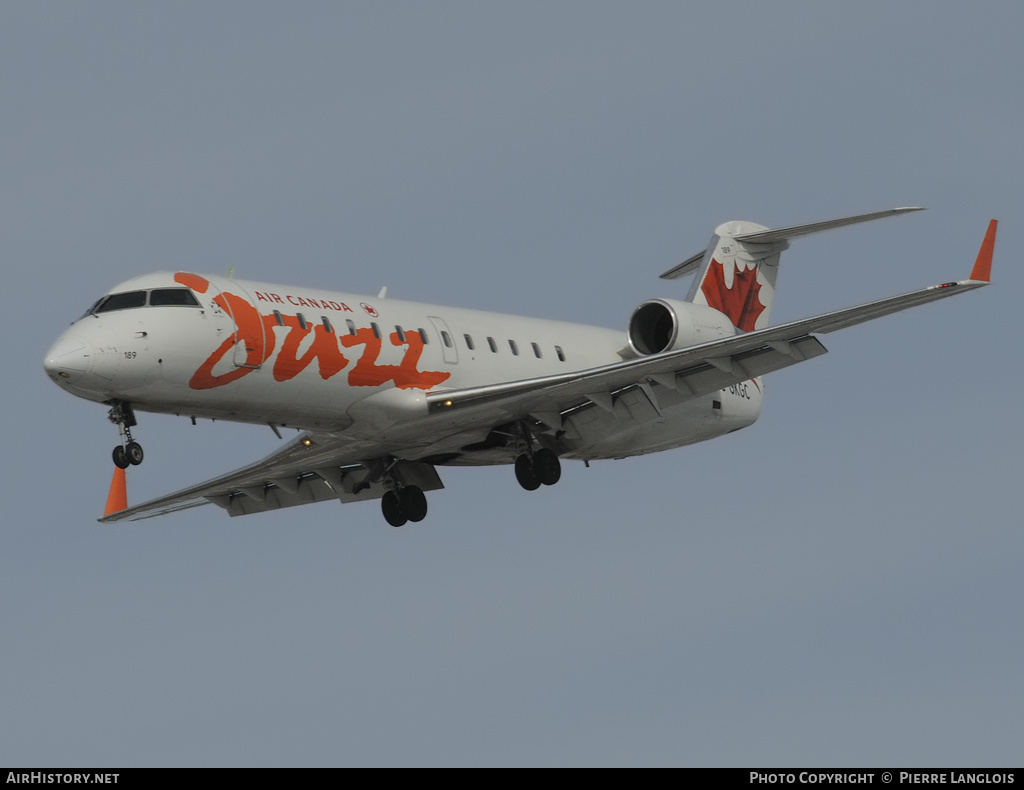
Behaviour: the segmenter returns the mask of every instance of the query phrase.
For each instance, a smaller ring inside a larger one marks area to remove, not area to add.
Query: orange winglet
[[[992,219],[989,224],[986,234],[970,276],[971,280],[982,282],[989,282],[997,225],[997,220]]]
[[[127,509],[126,473],[124,469],[115,466],[115,470],[112,480],[104,514],[106,516]]]

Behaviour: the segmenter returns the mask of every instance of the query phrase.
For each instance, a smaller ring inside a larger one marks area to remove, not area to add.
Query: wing
[[[652,382],[675,388],[696,397],[827,352],[813,334],[831,332],[986,285],[987,281],[969,279],[937,285],[909,293],[768,328],[624,362],[562,375],[459,390],[428,393],[427,400],[431,413],[483,411],[493,416],[497,409],[507,416],[562,412],[581,401],[589,401],[610,411],[614,400],[624,390]]]
[[[321,501],[336,500],[347,502],[381,498],[384,491],[382,479],[385,470],[405,485],[416,485],[426,492],[444,487],[433,465],[400,460],[390,467],[378,459],[358,464],[352,461],[364,452],[373,457],[365,442],[354,442],[324,435],[306,433],[289,442],[286,446],[256,463],[177,492],[103,517],[100,522],[132,521],[170,513],[212,503],[224,508],[230,515],[242,515]]]
[[[827,352],[813,334],[824,334],[984,286],[989,283],[997,221],[991,220],[969,279],[945,283],[869,303],[705,343],[578,372],[523,381],[427,394],[430,413],[452,412],[501,411],[508,417],[533,415],[544,421],[542,415],[560,414],[584,399],[610,411],[617,396],[627,389],[657,383],[697,397]],[[898,209],[819,225],[831,227],[841,222],[846,224],[915,209]],[[773,232],[809,232],[804,227]]]
[[[988,285],[996,225],[993,219],[969,279],[937,285],[890,298],[684,348],[571,373],[470,388],[430,392],[416,397],[425,400],[425,412],[404,425],[405,444],[392,445],[384,451],[372,432],[354,436],[304,434],[260,462],[178,492],[101,518],[102,522],[143,519],[213,502],[234,516],[326,500],[355,501],[382,497],[384,474],[427,491],[444,487],[432,464],[408,459],[426,459],[463,446],[480,430],[529,417],[552,428],[560,427],[563,415],[590,404],[611,411],[616,398],[630,389],[641,388],[658,408],[653,384],[673,388],[685,396],[694,398],[826,353],[816,336]],[[418,434],[425,438],[417,442],[407,438]]]

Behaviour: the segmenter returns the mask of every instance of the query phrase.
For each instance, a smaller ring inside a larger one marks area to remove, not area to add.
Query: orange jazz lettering
[[[417,368],[425,344],[418,332],[407,332],[403,340],[396,331],[388,339],[393,347],[407,347],[398,365],[377,364],[383,343],[371,328],[363,328],[339,337],[322,324],[308,325],[291,315],[281,315],[286,331],[272,369],[273,378],[280,382],[292,380],[316,360],[319,376],[325,380],[332,378],[350,364],[342,350],[363,346],[363,351],[348,373],[349,386],[374,387],[393,382],[397,388],[429,389],[447,380],[451,374],[439,371],[422,371]],[[192,376],[188,386],[198,390],[223,386],[239,379],[259,368],[273,356],[276,343],[275,330],[281,327],[274,315],[261,315],[248,300],[229,292],[221,292],[212,300],[235,320],[236,332],[213,351]],[[246,353],[244,364],[221,374],[214,374],[214,369],[243,340]],[[174,280],[202,294],[209,290],[210,282],[199,275],[178,272]],[[311,333],[312,341],[305,344]]]

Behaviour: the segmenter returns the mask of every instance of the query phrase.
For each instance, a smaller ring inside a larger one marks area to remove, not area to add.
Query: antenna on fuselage
[[[386,298],[387,286],[384,286],[380,291],[377,298],[382,299]]]
[[[233,275],[234,269],[232,265],[228,270],[226,274],[226,279],[231,279]]]

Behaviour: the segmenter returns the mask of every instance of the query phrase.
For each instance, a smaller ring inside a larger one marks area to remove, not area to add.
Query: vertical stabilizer
[[[694,281],[687,299],[693,303],[712,307],[725,314],[734,326],[744,332],[767,327],[774,294],[780,255],[789,246],[785,240],[762,242],[743,240],[739,238],[769,230],[763,226],[748,222],[733,221],[719,225],[706,251],[699,275]]]

